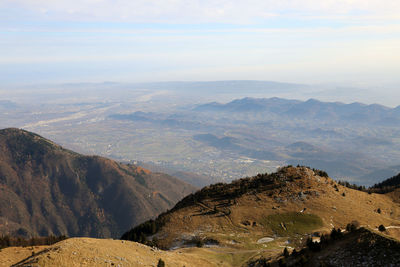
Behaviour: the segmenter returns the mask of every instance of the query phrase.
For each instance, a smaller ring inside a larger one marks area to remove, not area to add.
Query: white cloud
[[[0,68],[3,67],[3,77],[13,74],[17,80],[24,75],[35,78],[33,73],[42,71],[44,80],[58,73],[59,77],[76,77],[86,79],[86,75],[94,75],[100,79],[124,78],[135,79],[161,80],[171,77],[176,80],[186,79],[264,79],[288,81],[317,82],[345,80],[366,81],[377,80],[376,84],[385,81],[399,82],[400,58],[397,52],[400,42],[400,1],[380,0],[249,0],[245,1],[207,0],[79,0],[0,0],[0,32],[8,32],[0,40]],[[151,22],[188,24],[205,22],[211,24],[193,25],[131,25],[137,22],[151,23]],[[236,26],[222,25],[214,26],[213,22],[224,22],[232,24],[242,23],[247,25]],[[120,21],[132,23],[107,23]],[[73,23],[87,21],[95,23]],[[319,20],[326,20],[321,25]]]
[[[36,16],[52,19],[79,21],[120,21],[143,22],[174,22],[181,23],[214,22],[247,23],[272,17],[279,16],[313,17],[343,19],[356,17],[361,18],[400,19],[400,1],[396,0],[281,0],[249,0],[245,1],[209,0],[78,0],[1,0],[0,7],[14,7],[31,12]]]

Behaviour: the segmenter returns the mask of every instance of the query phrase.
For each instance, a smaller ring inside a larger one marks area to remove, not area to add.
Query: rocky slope
[[[344,232],[327,235],[324,234],[323,241],[317,243],[315,242],[300,251],[294,251],[285,253],[277,260],[270,262],[263,257],[251,260],[247,263],[247,267],[262,267],[267,265],[272,267],[285,266],[302,266],[306,267],[321,266],[358,266],[362,267],[367,266],[400,266],[400,242],[383,234],[370,229],[362,228],[357,229],[353,228],[352,230]]]
[[[324,249],[314,254],[309,261],[309,266],[315,266],[323,264],[327,266],[400,266],[400,245],[399,241],[366,229],[362,228],[335,242]]]
[[[170,208],[180,199],[193,191],[194,187],[170,176],[158,173],[152,173],[145,169],[132,165],[121,164],[108,159],[96,156],[84,156],[65,149],[38,135],[20,129],[5,129],[0,131],[0,234],[4,234],[28,236],[41,236],[53,234],[58,235],[102,237],[119,237],[123,231],[156,215]]]

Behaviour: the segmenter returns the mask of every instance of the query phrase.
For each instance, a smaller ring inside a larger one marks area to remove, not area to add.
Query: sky
[[[55,0],[0,0],[0,87],[18,84],[115,81],[120,82],[228,80],[266,80],[312,84],[333,84],[377,88],[391,93],[400,88],[400,0],[255,0],[239,1],[215,0]]]

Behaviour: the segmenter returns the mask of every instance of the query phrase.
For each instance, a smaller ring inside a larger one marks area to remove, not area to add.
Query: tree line
[[[34,246],[47,245],[51,245],[60,241],[67,239],[68,237],[64,235],[56,236],[52,235],[45,237],[34,237],[27,239],[20,237],[14,237],[7,235],[2,235],[4,236],[0,236],[0,249],[8,247],[19,247]]]

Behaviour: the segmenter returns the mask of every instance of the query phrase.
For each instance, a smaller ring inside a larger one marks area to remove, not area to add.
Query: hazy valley
[[[226,81],[199,83],[163,83],[126,85],[117,83],[65,85],[56,90],[44,90],[31,94],[27,91],[16,91],[0,104],[0,126],[7,128],[0,131],[0,239],[2,266],[164,266],[273,266],[395,266],[399,264],[398,255],[400,232],[400,166],[399,157],[400,109],[374,104],[327,102],[311,99],[296,100],[291,97],[300,88],[318,95],[315,89],[303,85],[249,81]]]
[[[311,0],[266,1],[109,0],[0,0],[0,267],[363,267],[400,267],[400,15],[400,1],[384,0],[321,1]]]
[[[298,95],[297,90],[308,91],[314,98],[323,97],[316,88],[304,85],[249,81],[228,81],[223,82],[128,84],[109,83],[99,84],[71,84],[40,91],[33,94],[28,91],[17,91],[0,105],[3,112],[0,116],[1,127],[16,127],[34,131],[70,149],[86,154],[102,155],[119,161],[144,163],[148,167],[168,169],[172,172],[189,172],[204,177],[204,181],[196,182],[199,187],[213,182],[227,181],[264,172],[270,172],[286,164],[302,164],[326,170],[333,178],[350,180],[363,185],[372,185],[384,177],[393,176],[400,171],[398,139],[399,133],[400,110],[379,105],[365,105],[360,103],[346,104],[331,102],[288,100],[296,96],[303,99],[306,94]],[[285,98],[256,98],[260,96],[280,96]]]

